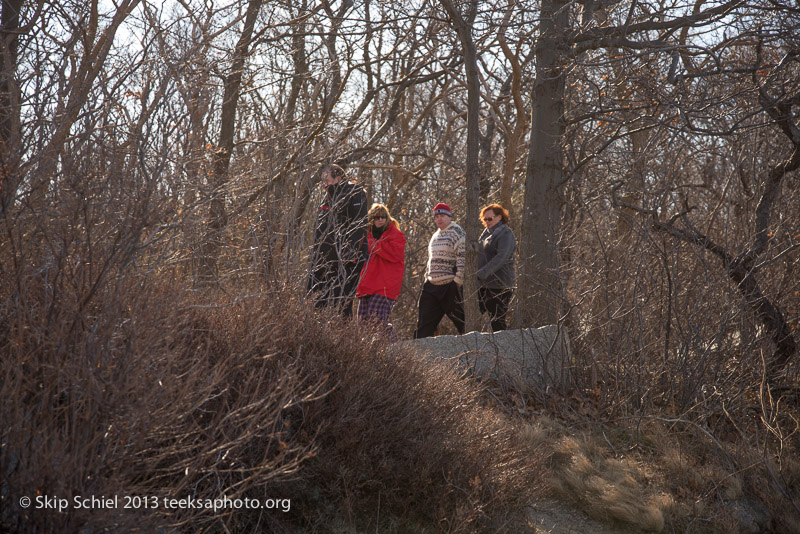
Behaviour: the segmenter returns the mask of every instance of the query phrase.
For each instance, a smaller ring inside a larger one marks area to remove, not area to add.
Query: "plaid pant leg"
[[[392,324],[388,321],[393,307],[396,302],[382,295],[367,295],[369,296],[359,297],[359,301],[357,315],[359,320],[373,323],[377,325],[383,325],[387,335],[392,342],[397,342],[397,337]]]

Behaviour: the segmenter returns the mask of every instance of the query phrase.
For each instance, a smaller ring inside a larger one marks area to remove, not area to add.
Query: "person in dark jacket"
[[[376,203],[369,209],[367,231],[369,247],[369,258],[362,271],[356,294],[358,301],[357,315],[359,320],[376,323],[383,326],[390,341],[397,342],[397,337],[389,318],[392,309],[400,293],[405,269],[405,251],[406,239],[397,222],[390,214],[386,206]]]
[[[507,225],[509,218],[508,211],[499,204],[492,204],[482,208],[480,216],[485,229],[479,239],[479,253],[477,277],[479,282],[479,305],[481,313],[489,313],[492,331],[496,332],[507,328],[507,314],[515,283],[514,254],[516,247],[515,235]]]
[[[368,256],[368,247],[366,226],[368,209],[366,195],[362,187],[347,178],[341,166],[331,164],[324,167],[321,174],[322,185],[326,193],[317,211],[308,290],[316,294],[316,307],[328,306],[337,308],[347,317],[353,317],[352,305],[360,273]]]

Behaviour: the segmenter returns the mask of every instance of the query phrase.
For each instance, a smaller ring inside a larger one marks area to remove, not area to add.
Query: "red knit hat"
[[[450,208],[447,204],[443,203],[438,203],[434,208],[434,216],[438,214],[444,214],[449,216],[452,217],[452,214]]]

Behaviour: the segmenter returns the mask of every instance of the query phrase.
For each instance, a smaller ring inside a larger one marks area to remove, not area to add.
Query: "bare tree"
[[[479,129],[480,95],[477,59],[477,52],[473,41],[470,21],[474,20],[477,7],[477,0],[469,4],[470,13],[466,20],[450,0],[442,0],[442,4],[448,14],[460,40],[466,72],[468,98],[467,115],[466,182],[466,249],[465,276],[463,288],[466,330],[471,331],[479,329],[479,316],[477,302],[478,286],[476,277],[478,260],[478,240],[481,230],[476,215],[479,211],[479,187],[480,182],[479,149],[480,133]]]
[[[755,210],[751,241],[741,252],[735,253],[698,228],[689,217],[691,207],[674,214],[668,221],[662,221],[657,212],[635,206],[636,210],[649,215],[656,230],[704,248],[719,258],[726,273],[772,339],[775,349],[771,362],[772,370],[783,368],[797,352],[797,345],[784,312],[761,290],[758,275],[764,264],[775,260],[763,261],[775,233],[773,227],[775,204],[787,175],[800,167],[800,132],[792,109],[796,104],[798,88],[789,82],[795,71],[797,60],[791,51],[774,64],[765,64],[762,52],[763,40],[759,40],[751,65],[743,64],[739,70],[750,74],[755,90],[752,98],[757,98],[762,109],[772,120],[777,128],[789,142],[789,155],[764,171],[760,186],[761,194]],[[707,135],[716,133],[695,123],[699,110],[687,109],[682,112],[683,119],[690,131],[701,131]],[[616,204],[631,208],[629,204],[617,198]],[[794,246],[778,254],[790,254]]]
[[[535,45],[536,67],[532,99],[531,138],[526,172],[525,199],[522,215],[520,242],[519,306],[515,319],[519,325],[528,326],[557,323],[561,315],[561,285],[558,273],[558,248],[561,201],[560,190],[563,186],[565,173],[563,164],[562,145],[565,128],[563,119],[564,109],[565,77],[564,64],[567,54],[565,36],[569,22],[568,3],[560,0],[543,0],[540,33]]]
[[[5,213],[20,181],[16,171],[20,164],[21,154],[20,131],[20,114],[21,98],[17,75],[19,59],[19,37],[30,30],[38,12],[31,15],[31,20],[21,27],[22,0],[4,0],[1,7],[0,20],[0,97],[0,157],[0,212]]]
[[[256,20],[262,5],[262,0],[250,0],[247,5],[243,29],[235,48],[229,73],[225,77],[223,85],[224,91],[221,108],[219,140],[213,157],[212,193],[207,236],[203,248],[201,278],[208,280],[216,276],[217,257],[219,253],[221,235],[228,223],[225,191],[234,144],[236,125],[236,114],[246,57],[250,54]]]

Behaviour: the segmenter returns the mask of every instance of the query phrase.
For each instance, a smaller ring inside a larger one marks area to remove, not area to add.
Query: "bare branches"
[[[612,197],[614,204],[648,216],[651,228],[658,232],[665,233],[679,240],[702,247],[719,257],[727,274],[750,307],[769,333],[775,344],[775,350],[770,365],[771,374],[784,367],[797,352],[797,345],[784,314],[780,309],[764,296],[756,277],[758,269],[754,262],[760,254],[755,247],[735,256],[724,247],[716,243],[693,225],[687,216],[688,211],[682,211],[665,222],[659,221],[657,210],[647,209],[619,200],[616,192],[622,184],[617,184],[612,190]],[[686,228],[678,228],[675,224],[679,219]]]
[[[404,95],[404,91],[410,87],[416,84],[432,81],[449,73],[445,69],[425,75],[409,76],[395,84],[386,84],[385,87],[392,85],[397,85],[385,120],[373,135],[363,146],[353,150],[341,157],[339,161],[345,164],[350,164],[356,161],[364,155],[372,151],[378,142],[387,134],[394,124],[399,114],[401,101]],[[346,129],[344,133],[349,133]],[[374,90],[377,94],[378,89]]]
[[[655,47],[662,46],[663,41],[659,40],[647,42],[630,41],[624,36],[640,33],[645,33],[655,31],[672,31],[684,28],[702,25],[725,16],[744,4],[744,0],[731,0],[720,5],[709,9],[684,16],[662,21],[650,20],[645,22],[626,24],[619,26],[600,27],[582,31],[570,37],[570,41],[577,44],[576,52],[580,53],[587,50],[610,46],[619,46],[632,48]],[[630,13],[633,13],[636,4],[634,1],[631,5]]]

